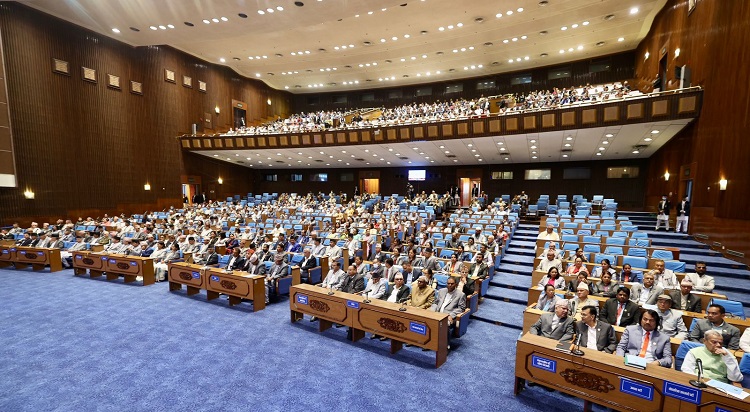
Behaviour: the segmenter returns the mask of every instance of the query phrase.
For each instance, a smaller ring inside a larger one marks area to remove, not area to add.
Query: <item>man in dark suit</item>
[[[477,184],[474,184],[472,189],[471,194],[472,198],[477,198],[479,195],[479,189]]]
[[[559,341],[568,341],[572,339],[574,332],[574,319],[568,316],[568,300],[562,299],[555,304],[554,313],[548,313],[542,314],[537,322],[531,326],[530,333]]]
[[[738,328],[725,322],[725,308],[717,304],[708,305],[706,312],[706,318],[698,320],[695,325],[690,331],[688,338],[691,341],[698,341],[703,342],[705,332],[709,330],[715,330],[721,333],[723,340],[723,346],[730,350],[735,350],[739,349],[740,332]]]
[[[18,247],[19,246],[31,246],[33,240],[31,236],[33,232],[24,232],[24,237],[17,242]]]
[[[432,248],[427,247],[424,251],[425,261],[424,259],[423,270],[426,271],[427,269],[431,269],[434,271],[438,271],[438,259],[434,256]]]
[[[616,338],[614,328],[608,323],[597,319],[598,310],[596,306],[584,306],[581,311],[581,321],[576,323],[576,330],[580,337],[580,346],[586,347],[610,354],[614,352],[616,348]],[[595,337],[595,340],[590,340],[589,337]]]
[[[206,266],[210,266],[217,265],[219,260],[219,255],[215,252],[215,248],[213,246],[209,246],[207,249],[205,261],[205,262],[202,263]]]
[[[466,296],[461,290],[457,290],[457,282],[455,278],[449,277],[447,280],[447,287],[439,290],[437,299],[431,308],[433,311],[447,313],[449,314],[448,323],[449,327],[447,329],[449,343],[450,341],[450,337],[456,326],[456,317],[465,311],[466,307]],[[448,345],[448,349],[450,349],[450,345]]]
[[[658,314],[655,310],[649,309],[642,312],[639,324],[626,327],[616,350],[617,355],[623,357],[627,354],[641,357],[646,359],[647,363],[658,365],[666,368],[670,368],[672,364],[672,355],[670,337],[665,334],[660,333],[660,318]]]
[[[311,254],[311,250],[307,247],[303,252],[303,260],[300,265],[300,277],[302,283],[309,283],[310,276],[309,275],[309,271],[318,266],[317,259]]]
[[[422,274],[420,270],[412,267],[411,263],[407,260],[403,265],[403,271],[402,273],[405,284],[410,285],[416,281]]]
[[[231,257],[229,261],[226,269],[231,270],[242,270],[245,264],[245,260],[240,254],[240,249],[238,248],[233,249]]]
[[[408,299],[410,295],[410,291],[409,287],[405,285],[403,274],[397,273],[394,277],[394,284],[391,288],[390,291],[383,295],[382,300],[384,300],[395,303],[403,303]]]
[[[676,210],[676,226],[675,231],[676,233],[682,230],[683,234],[688,232],[688,224],[690,212],[690,201],[688,200],[688,196],[685,196],[683,200],[677,205]]]
[[[266,272],[266,267],[264,263],[260,262],[257,255],[253,255],[248,259],[246,264],[242,269],[252,275],[265,276]]]
[[[470,266],[469,271],[469,276],[477,278],[483,279],[487,278],[488,274],[488,268],[487,264],[483,262],[483,258],[482,254],[477,254],[475,263]]]
[[[692,293],[693,284],[688,278],[684,278],[680,284],[680,290],[673,290],[669,292],[672,298],[671,308],[686,311],[700,313],[702,310],[702,303],[700,298]]]
[[[625,286],[621,286],[617,291],[616,296],[607,300],[604,304],[599,315],[599,319],[611,325],[618,326],[628,326],[636,323],[636,319],[639,313],[639,306],[630,300],[630,289]]]
[[[374,260],[377,259],[381,262],[384,262],[387,257],[383,251],[382,252],[382,247],[379,243],[375,245],[375,252],[370,260]]]
[[[342,289],[343,292],[347,293],[356,294],[363,291],[365,289],[365,285],[364,276],[357,273],[356,267],[353,265],[349,265]]]
[[[661,200],[657,206],[657,218],[655,230],[658,231],[661,224],[665,224],[665,230],[668,231],[669,229],[669,215],[671,207],[671,203],[664,194]]]

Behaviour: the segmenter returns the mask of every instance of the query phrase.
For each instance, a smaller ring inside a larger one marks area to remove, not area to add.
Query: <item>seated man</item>
[[[736,382],[741,382],[744,378],[739,368],[735,355],[722,347],[723,337],[719,331],[711,329],[705,332],[703,340],[704,346],[694,348],[689,351],[686,356],[681,367],[681,371],[690,374],[697,375],[698,370],[696,364],[697,359],[701,360],[703,371],[703,376],[707,378],[717,380],[725,383]]]
[[[560,259],[561,257],[561,252],[557,247],[557,243],[553,242],[549,242],[548,249],[542,251],[542,252],[538,257],[542,259],[546,258],[547,257],[547,253],[551,251],[554,254],[555,258]]]
[[[315,256],[312,256],[312,252],[310,248],[305,248],[303,252],[304,259],[300,264],[300,281],[303,283],[309,283],[310,276],[309,271],[318,266],[317,259]]]
[[[276,281],[281,278],[289,275],[289,269],[288,265],[284,260],[282,254],[277,254],[274,258],[274,264],[269,269],[267,275],[266,273],[265,302],[269,304],[269,295],[276,292]],[[239,249],[236,248],[232,251],[239,253]]]
[[[668,368],[671,368],[672,362],[672,356],[670,338],[666,335],[659,332],[660,319],[658,313],[653,310],[649,309],[643,311],[637,325],[633,325],[626,327],[616,350],[616,354],[623,357],[627,354],[633,355],[645,358],[646,362]]]
[[[432,269],[434,271],[439,271],[438,264],[438,259],[434,256],[432,248],[428,247],[428,248],[424,249],[424,262],[422,270],[425,271],[428,269]]]
[[[409,297],[410,291],[409,287],[405,285],[404,276],[400,273],[396,273],[394,277],[394,284],[390,291],[382,296],[381,299],[389,302],[396,303],[403,303],[407,301]]]
[[[416,287],[412,287],[411,295],[409,300],[408,305],[424,309],[429,309],[434,304],[435,298],[434,289],[427,284],[427,280],[425,276],[420,276],[416,283]]]
[[[242,269],[247,272],[251,275],[265,276],[266,272],[266,267],[264,263],[260,262],[257,255],[252,255],[247,261],[246,265]]]
[[[670,289],[678,289],[679,287],[676,276],[673,271],[665,268],[665,262],[662,260],[657,260],[655,263],[655,267],[650,273],[654,274],[655,280],[655,284],[665,290]]]
[[[715,282],[713,277],[706,274],[706,263],[701,261],[695,263],[695,273],[687,273],[684,279],[689,279],[693,284],[693,288],[697,291],[701,292],[712,293],[715,286]]]
[[[569,304],[567,300],[562,299],[555,304],[554,313],[543,313],[540,317],[530,328],[530,333],[559,341],[568,341],[572,339],[574,332],[574,319],[568,316]]]
[[[437,301],[431,308],[433,311],[447,313],[449,314],[448,323],[449,327],[447,328],[449,340],[453,330],[456,325],[455,317],[464,312],[466,308],[466,297],[462,291],[457,289],[457,283],[455,278],[449,277],[447,280],[447,287],[439,290]],[[448,349],[450,349],[450,345],[448,345]]]
[[[488,267],[486,263],[483,262],[484,258],[479,252],[476,256],[476,261],[470,266],[469,271],[469,276],[476,278],[484,279],[488,277]]]
[[[332,261],[330,264],[330,269],[320,286],[326,288],[333,290],[340,290],[342,285],[343,285],[345,273],[340,268],[340,262],[336,261]]]
[[[636,323],[636,318],[639,313],[639,309],[638,305],[630,300],[630,295],[631,291],[625,286],[620,286],[617,291],[616,296],[607,300],[602,307],[599,319],[608,323],[614,326],[628,326]]]
[[[546,257],[542,259],[540,263],[537,267],[536,270],[545,272],[546,274],[550,268],[555,267],[557,268],[559,272],[562,272],[562,263],[556,256],[554,250],[547,250]]]
[[[375,258],[370,266],[370,268],[369,272],[365,273],[365,277],[369,279],[375,272],[379,273],[381,278],[382,278],[384,272],[384,268],[381,264],[380,260],[376,258]]]
[[[699,313],[702,312],[702,300],[697,296],[692,294],[693,284],[686,276],[680,283],[680,290],[669,291],[672,298],[672,308],[686,311]]]
[[[321,242],[323,241],[318,237],[313,238],[312,255],[316,257],[316,258],[320,258],[324,256],[326,252],[326,248]]]
[[[235,247],[232,251],[232,254],[228,263],[226,267],[227,270],[242,270],[245,264],[245,258],[240,255],[240,249]]]
[[[680,339],[685,339],[687,336],[687,329],[682,318],[682,311],[671,309],[672,301],[670,295],[663,294],[658,296],[657,301],[657,311],[661,320],[661,332],[666,335]]]
[[[372,272],[370,280],[362,293],[365,298],[374,299],[381,299],[385,295],[387,288],[388,283],[387,279],[383,278],[381,272]]]
[[[731,350],[735,350],[739,349],[739,345],[740,333],[738,328],[724,321],[725,314],[725,310],[723,306],[716,304],[711,304],[706,311],[706,318],[698,320],[690,332],[688,339],[691,341],[700,341],[701,337],[705,335],[705,332],[712,329],[719,331],[723,338],[723,346]]]
[[[560,239],[558,232],[556,231],[555,230],[554,226],[550,224],[548,224],[545,231],[540,232],[537,237],[537,239],[544,240],[555,241],[559,241]]]
[[[405,261],[403,265],[403,270],[402,275],[403,273],[404,280],[407,285],[412,285],[422,274],[420,270],[412,267],[412,265],[409,261]]]
[[[643,274],[643,284],[634,284],[631,288],[631,300],[641,306],[645,304],[652,305],[656,303],[657,297],[663,293],[663,289],[655,284],[655,278],[654,273],[648,272]]]
[[[597,319],[598,311],[598,306],[584,306],[581,311],[581,321],[576,323],[576,328],[577,332],[580,336],[580,346],[607,353],[614,353],[616,346],[616,338],[614,328],[609,324]]]
[[[344,277],[344,281],[341,288],[341,291],[346,293],[357,294],[361,292],[365,289],[365,282],[363,274],[358,274],[355,265],[349,265],[346,276]]]
[[[576,297],[569,301],[570,309],[571,316],[576,319],[580,319],[581,310],[585,306],[598,306],[598,302],[596,300],[589,298],[589,290],[588,286],[584,283],[580,283],[577,288],[576,293]]]

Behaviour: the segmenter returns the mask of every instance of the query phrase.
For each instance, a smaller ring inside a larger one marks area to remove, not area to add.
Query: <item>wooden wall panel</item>
[[[143,212],[143,207],[157,208],[181,204],[180,174],[188,167],[176,136],[189,131],[193,123],[201,125],[205,113],[219,106],[220,114],[213,116],[214,130],[227,129],[231,124],[231,102],[232,98],[249,103],[248,118],[264,118],[289,112],[290,94],[282,91],[273,91],[258,80],[242,78],[228,68],[211,64],[168,47],[158,46],[134,48],[16,3],[4,2],[0,4],[0,27],[7,66],[8,92],[19,183],[19,188],[0,189],[0,214],[3,224],[15,220],[27,221],[31,218],[73,217],[67,214],[77,210],[97,210],[103,213]],[[71,76],[65,76],[51,72],[53,58],[69,61]],[[95,69],[99,81],[95,84],[83,81],[80,74],[82,66]],[[106,88],[106,73],[120,76],[122,90]],[[129,93],[130,80],[143,83],[143,96]],[[164,81],[164,68],[175,71],[176,85]],[[182,87],[182,75],[193,77],[194,89]],[[25,200],[22,195],[26,186],[35,192],[36,200]],[[198,92],[198,80],[207,82],[207,93]],[[142,189],[147,181],[153,189],[147,192]],[[265,102],[272,98],[271,107]]]

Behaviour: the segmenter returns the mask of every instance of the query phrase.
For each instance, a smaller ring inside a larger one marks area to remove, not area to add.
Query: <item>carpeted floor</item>
[[[53,274],[2,269],[0,292],[0,411],[101,411],[304,410],[308,411],[379,410],[569,411],[581,409],[582,401],[532,387],[517,397],[513,397],[514,355],[518,331],[474,320],[463,338],[455,341],[447,362],[439,369],[433,369],[434,353],[410,347],[390,356],[387,343],[367,339],[353,344],[345,340],[345,328],[318,333],[316,324],[306,321],[290,323],[288,301],[270,305],[267,309],[253,314],[249,302],[231,309],[225,298],[206,303],[204,293],[188,298],[184,292],[170,293],[165,283],[147,287],[126,285],[121,282],[74,277],[69,270]]]

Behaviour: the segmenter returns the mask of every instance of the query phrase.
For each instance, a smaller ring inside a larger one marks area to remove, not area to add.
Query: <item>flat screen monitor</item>
[[[409,170],[408,173],[408,180],[411,181],[425,181],[426,177],[426,170]]]

